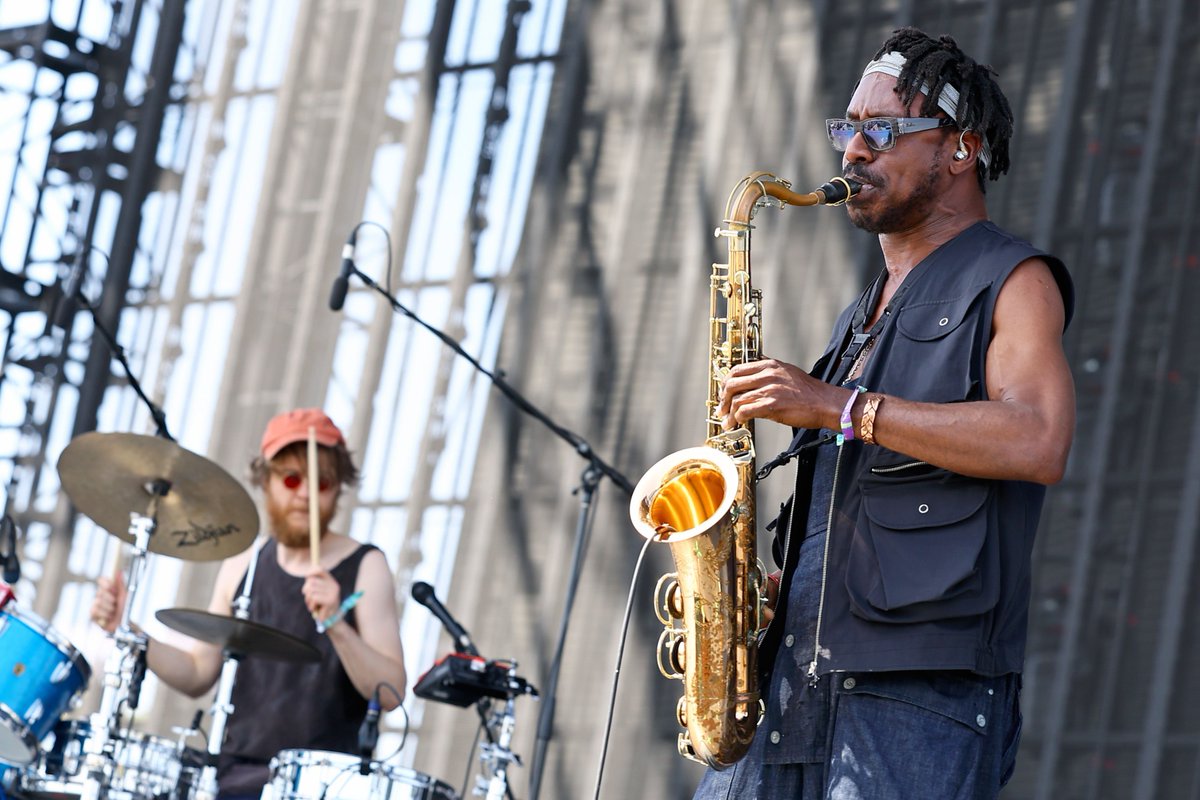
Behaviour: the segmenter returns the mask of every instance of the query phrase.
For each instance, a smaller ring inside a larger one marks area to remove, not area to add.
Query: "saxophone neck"
[[[731,193],[726,210],[726,223],[736,228],[747,226],[759,206],[772,204],[781,208],[785,206],[842,205],[861,190],[861,183],[837,175],[808,194],[793,192],[790,182],[764,170],[746,175]]]

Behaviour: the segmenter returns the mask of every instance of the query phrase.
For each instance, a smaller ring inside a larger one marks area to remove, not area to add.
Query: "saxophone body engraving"
[[[723,226],[715,231],[728,245],[728,264],[713,264],[710,278],[709,365],[705,444],[670,454],[651,467],[635,487],[630,506],[631,521],[641,535],[668,543],[676,571],[661,577],[656,590],[656,612],[664,627],[658,650],[659,668],[666,677],[683,680],[684,690],[676,713],[686,732],[679,735],[679,753],[718,769],[729,767],[748,751],[762,712],[757,670],[757,644],[765,601],[764,572],[756,554],[755,459],[752,423],[725,431],[716,413],[722,382],[733,366],[762,358],[761,293],[752,286],[750,256],[751,219],[759,206],[838,204],[857,192],[858,185],[837,177],[810,194],[793,193],[789,184],[764,171],[745,177],[730,194]]]

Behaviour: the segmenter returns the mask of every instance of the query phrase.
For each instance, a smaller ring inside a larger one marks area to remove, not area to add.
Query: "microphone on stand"
[[[340,311],[343,307],[347,295],[350,277],[355,273],[354,257],[356,244],[357,226],[352,231],[343,249],[342,254],[341,270],[339,275],[332,284],[329,302],[329,306],[332,311]]]
[[[81,287],[86,269],[84,254],[86,249],[81,247],[68,273],[63,279],[61,285],[61,294],[49,320],[49,325],[65,330],[69,327],[78,309],[78,293]]]
[[[21,574],[20,564],[17,552],[17,527],[11,516],[5,514],[0,522],[6,542],[6,551],[2,561],[3,580],[10,585],[14,585],[20,580]]]
[[[411,592],[412,596],[416,601],[430,610],[442,623],[444,628],[454,641],[457,651],[479,657],[479,653],[462,625],[455,620],[435,595],[433,587],[427,583],[418,581],[413,584]]]
[[[127,702],[130,709],[137,709],[140,701],[140,693],[147,669],[147,659],[146,650],[144,647],[140,649],[134,662],[129,685],[129,694]]]
[[[379,698],[379,688],[377,686],[375,691],[370,699],[367,712],[358,732],[358,746],[361,758],[359,769],[360,774],[364,776],[370,774],[370,764],[379,736],[379,720],[381,709]]]

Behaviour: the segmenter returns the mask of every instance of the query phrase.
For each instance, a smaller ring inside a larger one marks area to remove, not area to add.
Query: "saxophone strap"
[[[804,443],[800,443],[808,429],[802,429],[794,438],[788,449],[784,450],[761,467],[756,474],[758,480],[765,479],[772,471],[784,465],[804,452],[827,444],[836,441],[837,435],[832,433]]]

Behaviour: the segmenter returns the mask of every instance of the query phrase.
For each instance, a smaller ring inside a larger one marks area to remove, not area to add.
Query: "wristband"
[[[875,418],[879,406],[883,399],[883,395],[876,394],[867,399],[860,422],[859,438],[866,444],[875,444],[874,429]]]
[[[323,621],[318,621],[316,627],[318,633],[324,633],[332,627],[344,617],[350,610],[354,608],[363,594],[363,591],[356,591],[345,599],[334,613],[330,617]]]
[[[841,434],[839,436],[838,444],[840,445],[844,441],[849,441],[855,438],[853,423],[851,415],[853,405],[859,394],[863,393],[867,391],[865,387],[858,385],[854,389],[843,410],[840,419]]]

